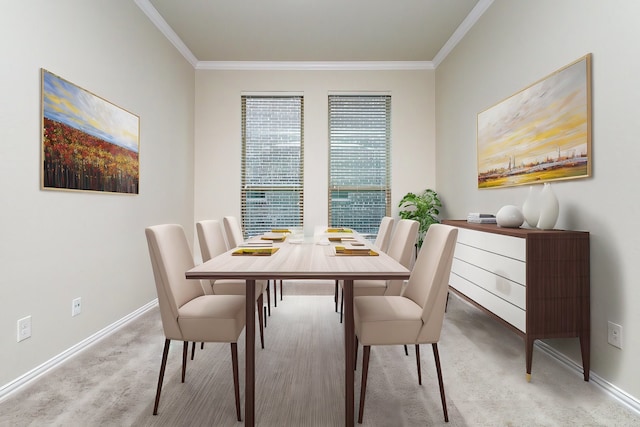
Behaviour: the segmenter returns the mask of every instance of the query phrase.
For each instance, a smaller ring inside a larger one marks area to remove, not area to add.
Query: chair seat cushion
[[[206,342],[236,342],[245,325],[245,297],[238,295],[204,295],[188,302],[178,309],[178,323],[185,341]]]
[[[356,333],[360,342],[364,345],[387,345],[410,344],[416,343],[419,332],[423,324],[421,317],[422,313],[422,308],[410,299],[400,296],[361,296],[354,298],[354,316]]]
[[[217,295],[245,295],[246,289],[246,285],[244,280],[232,279],[222,279],[213,281],[212,288],[213,293]],[[262,293],[266,290],[266,281],[262,280],[256,281],[255,288],[256,301]]]

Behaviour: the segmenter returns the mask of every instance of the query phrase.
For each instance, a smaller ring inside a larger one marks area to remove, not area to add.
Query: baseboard
[[[47,361],[4,386],[0,387],[0,401],[19,389],[80,352],[88,347],[95,342],[109,335],[127,323],[135,319],[156,306],[159,302],[155,299],[131,313],[85,339]]]
[[[602,389],[628,408],[640,415],[640,401],[619,388],[600,377],[592,372],[590,372],[589,378],[591,382],[602,388]],[[542,341],[536,339],[535,346],[573,371],[581,378],[583,378],[583,367]]]

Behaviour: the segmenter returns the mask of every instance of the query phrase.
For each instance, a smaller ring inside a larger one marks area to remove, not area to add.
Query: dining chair
[[[178,340],[183,342],[182,368],[182,382],[185,382],[188,342],[215,342],[230,343],[237,418],[241,422],[239,393],[237,341],[245,325],[245,297],[240,295],[205,295],[201,281],[185,279],[185,272],[194,267],[194,261],[182,226],[175,224],[164,224],[146,228],[145,230],[156,287],[165,340],[153,412],[157,415],[166,364],[171,341]]]
[[[203,262],[207,261],[227,251],[227,247],[224,238],[222,227],[219,221],[215,220],[204,220],[196,223],[197,234]],[[245,295],[246,291],[246,281],[237,279],[219,279],[209,281],[210,287],[205,286],[205,293],[217,295]],[[264,280],[257,280],[255,284],[256,305],[257,305],[261,347],[264,348],[264,337],[263,294],[268,289]]]
[[[230,249],[238,246],[244,242],[244,237],[240,223],[235,216],[225,216],[223,219],[225,233],[228,245],[228,249]],[[277,307],[277,291],[276,280],[273,281],[274,292],[273,297],[274,307]],[[270,315],[270,294],[268,294],[268,302],[267,306],[269,315]],[[282,293],[283,287],[282,280],[280,280],[280,287],[281,301],[282,299]],[[270,285],[267,281],[267,287]]]
[[[401,219],[396,226],[390,241],[388,249],[385,253],[405,267],[409,269],[418,234],[419,224],[417,221],[408,219]],[[404,280],[354,280],[353,285],[353,297],[369,295],[375,296],[390,295],[401,295]],[[344,289],[341,293],[340,322],[343,322]],[[343,288],[343,281],[339,285]]]
[[[354,298],[354,316],[356,339],[356,351],[359,341],[363,346],[362,380],[358,423],[362,423],[371,345],[384,345],[415,344],[418,382],[421,386],[421,373],[419,344],[432,344],[444,416],[444,420],[448,423],[448,417],[443,380],[437,344],[440,338],[444,316],[449,279],[457,235],[457,228],[441,224],[434,224],[429,227],[406,288],[402,295],[362,296]]]
[[[385,216],[381,220],[374,244],[375,247],[379,250],[386,253],[390,240],[392,233],[394,221],[392,217]],[[338,298],[339,280],[335,280],[335,285],[334,299],[335,305],[335,311],[338,312]]]

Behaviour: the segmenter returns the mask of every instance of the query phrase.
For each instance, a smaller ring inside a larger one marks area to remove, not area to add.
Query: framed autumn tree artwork
[[[139,194],[139,117],[84,89],[42,68],[41,104],[42,108],[42,168],[41,189],[88,191],[133,194]]]

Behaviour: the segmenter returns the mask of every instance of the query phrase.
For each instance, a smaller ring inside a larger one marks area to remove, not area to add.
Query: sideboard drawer
[[[454,258],[451,272],[465,279],[472,284],[481,288],[493,295],[523,310],[526,310],[526,289],[524,285],[516,281],[510,280],[503,275],[498,274],[479,267],[473,264]],[[524,271],[524,264],[522,268]]]
[[[524,261],[506,257],[489,251],[461,243],[457,243],[454,255],[454,259],[460,260],[508,280],[526,286],[526,265]]]
[[[526,313],[525,309],[519,307],[491,293],[485,289],[478,286],[452,271],[450,278],[450,286],[473,300],[522,332],[526,332]]]
[[[524,262],[526,259],[526,248],[525,239],[511,236],[487,233],[479,231],[460,228],[457,241],[459,243],[477,248],[481,248],[486,251],[495,253],[503,256],[520,260]]]

